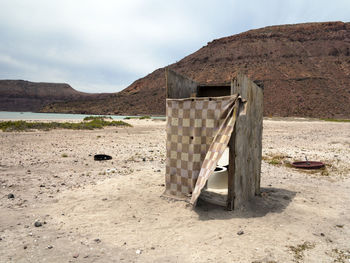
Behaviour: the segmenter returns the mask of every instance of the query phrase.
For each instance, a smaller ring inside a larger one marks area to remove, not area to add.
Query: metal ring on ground
[[[293,167],[303,169],[319,169],[325,167],[324,163],[316,161],[300,161],[298,162],[293,162],[292,165]]]

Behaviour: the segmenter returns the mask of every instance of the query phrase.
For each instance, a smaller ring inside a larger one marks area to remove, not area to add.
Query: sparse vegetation
[[[336,119],[326,118],[322,118],[320,119],[324,121],[335,122],[350,122],[350,119]]]
[[[151,119],[151,117],[149,116],[142,116],[139,118],[140,120],[145,119]]]
[[[327,254],[334,258],[334,261],[332,262],[337,262],[342,263],[349,262],[350,260],[350,250],[343,250],[335,248],[336,249],[332,249],[331,253],[325,253]]]
[[[141,119],[139,120],[146,119],[151,119],[151,116],[145,115],[147,116],[139,116],[141,117],[135,116],[128,116],[124,118],[125,120],[134,119]]]
[[[108,116],[88,116],[83,119],[85,121],[98,120],[111,119],[112,121],[112,117]]]
[[[107,126],[112,126],[131,127],[131,125],[123,121],[106,121],[102,119],[94,119],[87,122],[86,121],[78,123],[62,122],[63,123],[57,122],[37,122],[15,121],[8,121],[0,122],[0,129],[5,132],[18,131],[28,131],[37,129],[38,130],[43,130],[47,131],[53,129],[64,129],[83,130],[87,130],[100,129]]]
[[[288,157],[287,156],[280,154],[275,154],[277,155],[272,155],[262,156],[262,160],[266,161],[268,164],[275,165],[281,165],[285,163],[284,160],[284,159]]]
[[[289,246],[288,248],[293,252],[294,256],[294,261],[297,262],[303,262],[304,255],[304,251],[306,250],[313,249],[315,246],[315,244],[309,242],[305,242],[302,244],[300,244],[296,246]]]

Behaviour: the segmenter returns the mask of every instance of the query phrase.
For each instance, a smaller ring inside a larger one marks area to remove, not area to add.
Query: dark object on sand
[[[96,154],[98,155],[94,155],[94,160],[97,161],[108,160],[112,159],[112,157],[108,155],[102,154]]]
[[[296,168],[307,169],[319,169],[324,167],[325,166],[324,163],[316,161],[300,161],[298,162],[294,162],[293,161],[292,166]]]
[[[41,227],[42,225],[43,224],[39,221],[36,221],[34,224],[35,227]]]

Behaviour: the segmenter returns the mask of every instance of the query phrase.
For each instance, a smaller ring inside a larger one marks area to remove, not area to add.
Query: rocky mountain
[[[88,99],[97,99],[106,98],[109,94],[90,94],[77,91],[67,84],[55,83],[32,82],[21,80],[0,80],[0,111],[39,111],[44,106],[54,102],[82,101]]]
[[[272,26],[249,31],[239,34],[214,40],[194,53],[169,66],[173,70],[201,83],[220,83],[229,81],[236,71],[240,70],[249,76],[255,82],[264,87],[264,116],[290,116],[350,118],[350,23],[336,22],[322,22],[291,25]],[[138,80],[122,91],[104,100],[86,100],[82,102],[57,103],[44,108],[43,111],[62,112],[68,111],[77,112],[88,111],[92,113],[109,114],[165,114],[165,84],[164,69],[159,69],[145,77]]]

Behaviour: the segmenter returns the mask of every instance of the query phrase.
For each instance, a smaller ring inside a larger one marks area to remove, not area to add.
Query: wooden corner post
[[[262,145],[263,99],[263,90],[252,81],[242,74],[238,73],[235,79],[231,83],[231,94],[239,94],[245,102],[239,108],[239,113],[237,117],[235,127],[230,140],[229,147],[228,191],[227,208],[230,210],[239,208],[245,202],[249,200],[256,195],[260,193],[260,181],[261,167]]]

